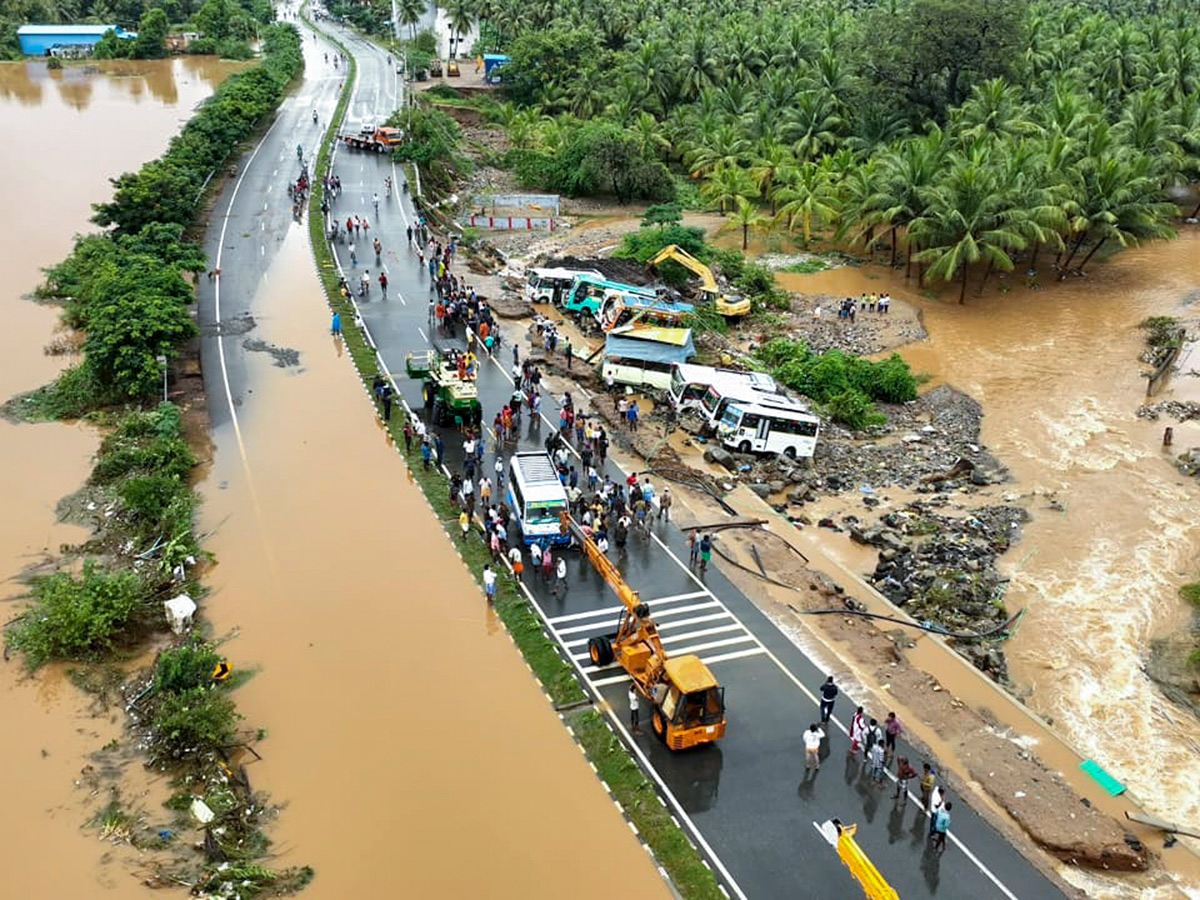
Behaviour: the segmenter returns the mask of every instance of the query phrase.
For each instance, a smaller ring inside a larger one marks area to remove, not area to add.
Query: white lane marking
[[[690,639],[711,634],[740,630],[743,626],[735,625],[725,625],[669,636],[661,636],[664,644]],[[588,638],[570,640],[563,645],[568,650],[587,644]],[[727,618],[724,613],[710,616],[699,617],[689,622]]]
[[[714,650],[720,647],[731,647],[735,644],[755,640],[753,635],[741,635],[737,637],[727,637],[720,641],[707,641],[703,643],[698,643],[691,647],[678,647],[671,652],[686,655],[699,653],[703,650]],[[584,673],[603,672],[615,666],[620,666],[619,662],[613,662],[613,664],[605,666],[592,666],[583,669]],[[578,660],[590,659],[588,654],[584,653],[574,656]]]
[[[550,621],[557,624],[562,622],[571,621],[618,613],[624,610],[624,606],[619,606],[559,616],[551,617]],[[692,599],[703,596],[710,596],[708,591],[682,594],[660,598],[654,600],[646,601],[653,609],[658,605]]]
[[[761,654],[767,652],[765,648],[760,646],[745,650],[732,652],[709,657],[703,657],[702,660],[706,665]]]
[[[578,633],[586,631],[593,631],[602,626],[601,623],[590,623],[557,629],[558,634],[562,635]],[[693,605],[674,610],[665,611],[655,617],[656,621],[662,616],[668,615],[673,612],[677,613],[691,611],[704,608],[712,608],[720,605],[714,601],[710,601],[705,603]],[[660,631],[663,626],[660,622]]]

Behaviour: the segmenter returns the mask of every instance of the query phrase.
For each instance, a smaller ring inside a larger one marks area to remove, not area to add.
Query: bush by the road
[[[829,418],[858,429],[881,423],[884,418],[874,409],[874,402],[900,403],[915,400],[917,382],[907,364],[898,354],[893,354],[886,360],[875,362],[834,350],[821,354],[814,353],[803,343],[780,338],[771,341],[756,350],[756,357],[766,365],[777,380],[821,405]]]
[[[36,413],[43,415],[80,415],[100,406],[152,396],[159,388],[162,371],[158,356],[174,357],[177,347],[196,333],[187,306],[195,297],[184,273],[198,273],[206,267],[204,252],[184,239],[184,230],[196,223],[204,183],[281,100],[285,87],[304,68],[299,35],[294,26],[276,25],[265,30],[263,38],[264,59],[259,66],[229,78],[176,136],[163,156],[144,165],[138,173],[125,173],[112,182],[116,189],[112,201],[96,205],[95,223],[113,227],[110,232],[79,239],[71,256],[49,270],[41,294],[63,301],[67,323],[86,332],[83,363],[65,372],[57,384],[34,394]]]
[[[51,660],[90,660],[109,653],[129,637],[129,630],[136,620],[148,614],[149,589],[147,583],[135,573],[127,571],[106,572],[93,561],[87,561],[80,576],[60,572],[36,579],[32,587],[33,602],[7,634],[7,645],[22,652],[27,666],[34,669]]]

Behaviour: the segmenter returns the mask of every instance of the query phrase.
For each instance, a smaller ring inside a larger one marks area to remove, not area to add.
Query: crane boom
[[[702,284],[701,291],[705,298],[713,303],[717,312],[726,316],[745,316],[751,311],[751,303],[747,298],[727,295],[720,292],[716,279],[711,268],[674,243],[666,246],[648,262],[650,266],[657,266],[668,260],[673,260],[698,276]]]

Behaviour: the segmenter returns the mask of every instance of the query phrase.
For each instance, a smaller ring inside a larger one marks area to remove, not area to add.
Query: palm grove
[[[676,192],[732,213],[746,231],[784,229],[807,245],[816,233],[870,247],[918,278],[959,282],[959,296],[994,273],[1052,264],[1061,277],[1084,270],[1094,257],[1147,238],[1169,236],[1179,211],[1166,192],[1200,176],[1200,33],[1185,3],[1126,0],[1028,4],[1021,0],[928,0],[794,4],[776,0],[577,0],[558,4],[523,0],[450,0],[449,17],[456,32],[478,25],[480,39],[470,51],[503,50],[513,58],[504,71],[507,100],[494,115],[521,153],[509,155],[520,179],[531,187],[554,187],[555,163],[577,153],[582,131],[612,128],[636,166],[666,164],[676,176],[669,186],[656,176],[634,181],[632,195],[654,200]]]

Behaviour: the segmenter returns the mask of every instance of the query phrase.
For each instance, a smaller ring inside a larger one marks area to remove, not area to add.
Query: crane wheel
[[[588,648],[589,656],[593,664],[598,667],[602,667],[611,663],[614,658],[613,650],[610,641],[605,636],[597,636],[588,639]]]
[[[433,403],[431,417],[434,425],[440,426],[444,423],[445,417],[445,407],[441,398],[436,398]]]
[[[434,402],[436,391],[429,385],[427,384],[423,386],[423,395],[424,405],[428,408],[432,406]]]
[[[655,708],[652,714],[652,718],[651,722],[653,731],[658,738],[665,743],[666,742],[667,722],[660,708]]]

